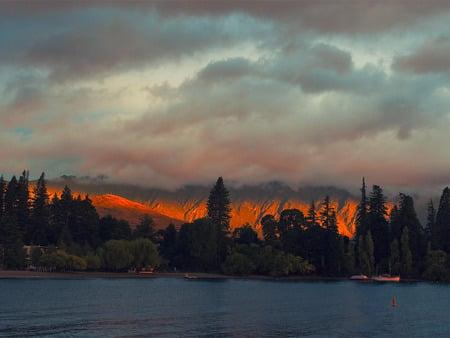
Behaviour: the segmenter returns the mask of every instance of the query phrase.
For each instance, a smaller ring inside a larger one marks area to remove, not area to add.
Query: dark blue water
[[[145,279],[0,279],[0,336],[16,337],[33,336],[78,337],[145,337],[150,336],[173,337],[292,337],[301,336],[328,337],[427,337],[450,336],[450,285],[421,283],[391,283],[382,284],[345,281],[328,282],[239,280],[191,280],[172,278]],[[390,306],[393,295],[397,300],[397,307]]]

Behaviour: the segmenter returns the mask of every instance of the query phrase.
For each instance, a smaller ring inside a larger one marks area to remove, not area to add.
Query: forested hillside
[[[227,274],[247,275],[252,274],[278,276],[296,275],[345,276],[355,273],[375,274],[389,273],[408,278],[423,278],[433,280],[449,280],[450,224],[450,189],[444,188],[437,207],[430,199],[426,224],[422,224],[416,214],[413,197],[402,193],[398,194],[398,202],[393,205],[388,204],[382,188],[377,185],[367,188],[364,179],[361,188],[361,195],[355,205],[353,214],[355,230],[350,237],[340,231],[338,212],[342,210],[349,195],[337,200],[334,189],[322,190],[324,197],[312,194],[309,204],[297,209],[288,197],[275,208],[264,205],[254,212],[258,221],[259,237],[252,224],[242,224],[232,227],[233,207],[242,203],[233,203],[233,193],[237,196],[236,190],[228,190],[221,176],[210,191],[198,188],[196,194],[203,192],[206,197],[196,204],[196,208],[204,208],[201,213],[187,213],[193,220],[183,222],[177,226],[172,222],[165,228],[157,227],[150,206],[142,207],[129,201],[123,202],[142,212],[139,221],[132,228],[128,221],[108,215],[100,216],[89,196],[74,193],[67,184],[58,192],[54,191],[50,194],[44,172],[31,186],[28,175],[25,170],[18,179],[14,176],[8,182],[0,177],[0,264],[3,269],[38,269],[46,271],[96,270],[119,271],[149,269],[222,272]],[[286,186],[272,184],[266,187],[273,198],[279,198],[281,190],[285,194]],[[253,190],[254,200],[261,199],[260,190]],[[188,204],[187,196],[180,191],[180,199]],[[292,200],[301,193],[290,190]],[[142,192],[135,189],[129,192],[142,196]],[[177,192],[164,192],[169,196]],[[155,197],[152,203],[158,203]]]

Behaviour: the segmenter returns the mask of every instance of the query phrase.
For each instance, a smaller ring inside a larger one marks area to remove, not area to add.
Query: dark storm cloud
[[[417,1],[394,0],[368,1],[347,0],[335,1],[324,0],[296,1],[285,0],[277,1],[241,1],[173,1],[161,2],[156,5],[162,12],[171,15],[223,15],[235,12],[243,12],[259,18],[272,20],[278,23],[284,23],[296,29],[312,29],[321,33],[338,33],[354,35],[375,33],[388,31],[395,28],[416,24],[417,20],[421,20],[450,11],[450,3],[445,0]]]
[[[124,22],[114,21],[79,28],[75,30],[54,35],[36,42],[27,55],[27,62],[37,65],[46,66],[53,70],[52,76],[59,80],[84,76],[103,74],[109,71],[114,71],[138,67],[144,64],[152,64],[172,60],[218,46],[222,48],[236,41],[237,37],[222,30],[212,22],[193,22],[189,21],[175,22],[155,22],[144,30]]]

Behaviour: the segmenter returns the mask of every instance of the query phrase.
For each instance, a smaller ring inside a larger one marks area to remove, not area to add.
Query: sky
[[[63,175],[90,176],[106,175],[109,180],[157,187],[174,188],[185,184],[212,183],[221,175],[226,182],[249,184],[280,180],[294,186],[329,185],[350,188],[360,187],[363,175],[369,183],[397,189],[422,190],[441,189],[450,183],[450,2],[445,0],[333,1],[131,1],[6,1],[0,3],[0,175],[18,175],[27,168],[31,177],[38,177],[43,170],[49,179]]]

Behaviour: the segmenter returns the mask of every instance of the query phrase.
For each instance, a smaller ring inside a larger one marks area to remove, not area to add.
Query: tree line
[[[412,196],[400,194],[397,203],[389,210],[381,187],[374,185],[367,196],[365,179],[362,183],[361,196],[356,215],[356,233],[352,239],[339,234],[337,217],[329,196],[325,196],[317,210],[313,200],[306,214],[297,209],[285,209],[278,215],[266,215],[261,219],[262,238],[248,223],[230,232],[231,200],[222,177],[218,178],[209,195],[207,203],[207,216],[184,224],[178,229],[172,224],[163,230],[155,231],[156,225],[150,216],[144,216],[133,231],[128,222],[111,216],[99,217],[89,197],[74,196],[67,185],[61,193],[48,196],[44,172],[38,180],[32,194],[29,193],[28,172],[24,171],[18,180],[15,176],[8,182],[0,177],[0,264],[6,269],[21,269],[29,266],[45,270],[93,270],[120,271],[158,268],[162,270],[218,272],[234,275],[249,275],[254,274],[275,276],[308,275],[341,277],[356,273],[373,274],[389,273],[407,278],[420,278],[432,280],[449,280],[450,224],[450,189],[444,188],[437,210],[430,199],[426,226],[422,226],[417,216]]]

